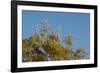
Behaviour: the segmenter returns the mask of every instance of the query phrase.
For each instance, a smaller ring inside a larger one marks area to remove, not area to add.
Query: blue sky
[[[58,25],[59,26],[61,27],[61,32],[60,34],[64,37],[69,34],[72,34],[73,35],[73,39],[74,43],[73,44],[73,48],[78,49],[81,47],[83,47],[85,51],[89,52],[90,50],[90,14],[86,13],[80,13],[64,12],[55,12],[39,11],[35,11],[23,10],[22,12],[22,16],[23,32],[23,39],[30,37],[33,33],[34,35],[34,27],[38,24],[42,22],[44,18],[48,17],[50,24],[53,29],[56,29]]]

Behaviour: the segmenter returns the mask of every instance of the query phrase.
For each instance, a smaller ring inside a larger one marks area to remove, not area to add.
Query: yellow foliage
[[[51,61],[60,60],[64,60],[79,59],[83,59],[83,48],[79,49],[74,55],[73,51],[73,37],[69,35],[69,36],[65,38],[66,47],[62,46],[61,41],[60,39],[62,38],[58,35],[60,34],[54,33],[50,33],[50,35],[47,31],[47,34],[45,30],[45,32],[43,31],[41,31],[41,34],[35,34],[26,40],[23,40],[22,43],[22,51],[24,56],[23,57],[25,58],[25,62],[40,61],[44,61],[53,60]],[[43,49],[38,49],[41,47]],[[51,59],[48,59],[49,58]]]

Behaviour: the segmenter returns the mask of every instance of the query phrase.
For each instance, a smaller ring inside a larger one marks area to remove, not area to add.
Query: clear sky
[[[35,11],[23,10],[22,12],[22,16],[23,32],[23,39],[30,37],[33,33],[34,35],[34,27],[38,24],[42,22],[45,17],[48,17],[49,19],[50,24],[53,29],[56,29],[58,25],[59,26],[61,27],[61,32],[60,34],[64,37],[69,34],[72,34],[73,36],[73,48],[78,49],[81,47],[82,47],[86,50],[85,51],[89,52],[90,50],[90,14],[86,13],[80,13],[64,12],[55,12],[39,11]]]

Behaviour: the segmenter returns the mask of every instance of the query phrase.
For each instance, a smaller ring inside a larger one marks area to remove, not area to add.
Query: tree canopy
[[[84,50],[84,48],[80,47],[78,50],[74,51],[73,48],[74,50],[73,46],[73,42],[74,36],[69,34],[66,35],[69,35],[64,37],[66,38],[62,39],[62,38],[59,32],[61,30],[59,29],[58,28],[58,32],[53,30],[50,25],[50,23],[46,20],[44,20],[44,21],[37,25],[35,34],[34,34],[28,38],[27,39],[23,39],[22,42],[22,58],[23,56],[22,60],[23,62],[27,62],[42,61],[49,61],[64,60],[73,60],[82,59],[86,59],[84,58],[88,55],[84,55],[86,54]],[[61,42],[63,39],[65,41],[63,41],[66,45],[66,47],[63,46]]]

